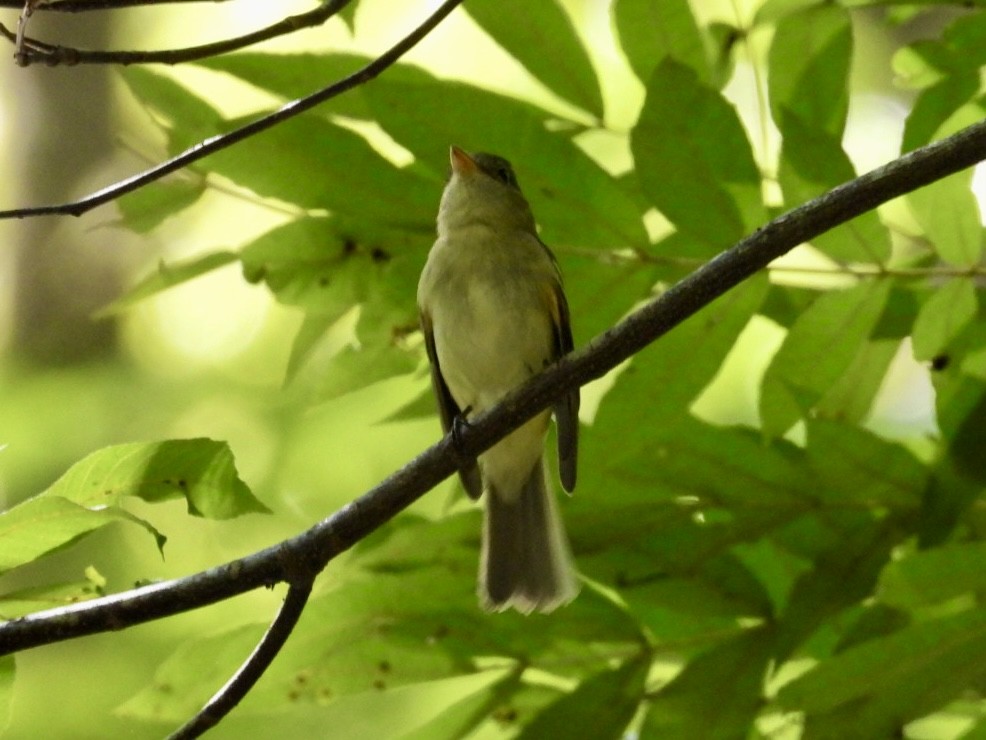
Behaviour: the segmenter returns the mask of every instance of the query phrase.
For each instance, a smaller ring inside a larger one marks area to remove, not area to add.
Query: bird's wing
[[[437,402],[443,433],[448,434],[452,429],[456,418],[465,421],[461,410],[454,400],[442,375],[436,348],[430,316],[423,309],[420,313],[420,321],[425,340],[426,350],[430,364],[432,385]],[[474,460],[469,464],[459,469],[459,473],[463,486],[471,499],[477,499],[481,496],[483,488],[478,466]]]

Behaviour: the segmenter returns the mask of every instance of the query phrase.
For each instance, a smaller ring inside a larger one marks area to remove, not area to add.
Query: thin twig
[[[28,55],[24,50],[25,44],[27,40],[25,35],[26,31],[27,21],[31,16],[37,4],[37,0],[25,0],[18,19],[16,33],[11,34],[6,28],[2,29],[4,33],[14,43],[14,56],[16,63],[20,66],[25,66],[29,63],[28,59]]]
[[[769,273],[823,276],[841,276],[861,278],[890,278],[904,280],[959,278],[976,278],[986,276],[986,265],[957,266],[939,265],[928,267],[888,267],[878,264],[862,263],[856,264],[837,263],[825,266],[772,264],[765,268]],[[638,263],[695,269],[707,262],[701,258],[653,254],[635,251],[631,253],[601,253],[597,250],[556,248],[556,252],[597,258],[603,261]]]
[[[177,64],[223,54],[303,29],[320,26],[349,4],[352,0],[325,0],[322,5],[308,12],[287,17],[276,23],[248,34],[216,42],[191,47],[153,51],[141,51],[123,50],[116,51],[86,50],[50,44],[31,38],[21,38],[22,43],[19,47],[18,62],[22,66],[38,62],[49,66],[87,64],[119,64],[123,65],[156,63]],[[16,35],[0,23],[0,34],[13,42]],[[22,35],[20,23],[17,32]]]
[[[455,444],[449,435],[368,492],[303,533],[264,550],[193,575],[78,604],[43,611],[0,624],[0,655],[79,636],[120,629],[205,606],[262,586],[289,579],[302,567],[318,573],[330,560],[382,525],[455,471],[462,460],[471,460],[571,390],[607,373],[720,296],[795,247],[890,200],[986,160],[986,122],[979,122],[949,137],[916,150],[785,213],[690,274],[630,316],[511,393],[498,404],[457,432]]]
[[[189,3],[213,3],[226,2],[230,0],[39,0],[35,10],[73,13],[87,11],[100,11],[143,6],[156,6]],[[0,8],[19,8],[24,4],[19,0],[0,0]]]
[[[312,579],[292,584],[276,617],[252,653],[236,673],[206,704],[200,711],[181,727],[169,736],[168,740],[190,740],[198,737],[221,721],[242,699],[252,688],[280,651],[296,625],[308,601],[312,588]]]
[[[218,151],[229,147],[306,111],[348,90],[372,80],[412,48],[464,0],[447,0],[417,28],[385,53],[353,74],[308,96],[288,103],[272,113],[252,121],[237,129],[202,141],[178,155],[152,168],[89,195],[79,200],[66,203],[0,211],[0,219],[4,219],[61,214],[78,216]]]

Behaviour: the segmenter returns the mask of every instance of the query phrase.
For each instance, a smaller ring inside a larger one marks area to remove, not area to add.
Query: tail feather
[[[555,499],[548,487],[543,460],[536,464],[518,496],[504,496],[492,488],[487,491],[486,514],[480,575],[480,596],[486,608],[499,611],[513,606],[522,612],[549,611],[570,601],[578,594],[579,585],[574,572],[568,541]]]

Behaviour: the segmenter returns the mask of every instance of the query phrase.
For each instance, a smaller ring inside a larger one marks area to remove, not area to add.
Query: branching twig
[[[312,580],[292,584],[274,621],[249,657],[236,673],[209,701],[200,711],[180,728],[169,736],[169,740],[188,740],[198,737],[215,725],[232,710],[254,685],[280,651],[296,625],[308,601],[312,587]]]
[[[474,460],[479,454],[572,389],[600,377],[789,250],[892,199],[971,166],[986,159],[986,122],[977,123],[950,137],[917,150],[837,188],[777,218],[698,269],[614,327],[544,371],[457,433],[456,444],[447,436],[376,487],[300,535],[259,552],[194,575],[79,604],[49,610],[0,624],[0,655],[73,637],[127,627],[204,606],[264,585],[291,578],[299,567],[318,573],[330,560],[397,514],[450,474],[465,460]]]
[[[276,23],[245,35],[220,41],[192,47],[154,51],[120,51],[86,50],[50,44],[28,37],[22,37],[16,51],[17,62],[22,66],[37,62],[50,66],[86,64],[119,64],[123,65],[152,63],[177,64],[223,54],[303,29],[320,26],[346,6],[352,0],[325,0],[320,6],[308,12],[287,17]],[[0,23],[0,34],[15,43],[19,37]],[[39,6],[34,10],[40,10],[43,6]]]
[[[141,173],[116,183],[76,201],[65,203],[0,211],[0,219],[20,218],[44,215],[69,215],[78,216],[218,151],[279,124],[377,76],[419,42],[453,10],[464,0],[445,0],[439,8],[416,29],[385,53],[353,74],[306,97],[287,103],[276,111],[229,132],[206,139],[178,155]]]
[[[373,79],[415,45],[446,17],[463,0],[446,0],[426,21],[384,54],[351,75],[306,97],[290,102],[274,112],[227,133],[215,136],[200,142],[184,152],[150,169],[73,202],[0,211],[0,219],[62,214],[78,216],[222,149],[270,128],[350,89]]]

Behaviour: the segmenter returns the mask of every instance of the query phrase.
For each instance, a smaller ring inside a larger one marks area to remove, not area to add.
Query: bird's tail
[[[554,496],[548,487],[543,459],[534,466],[519,495],[506,496],[491,488],[486,493],[486,511],[479,584],[480,596],[485,608],[498,611],[513,607],[524,613],[535,611],[547,612],[572,600],[578,594],[579,584],[575,575],[569,544]]]

